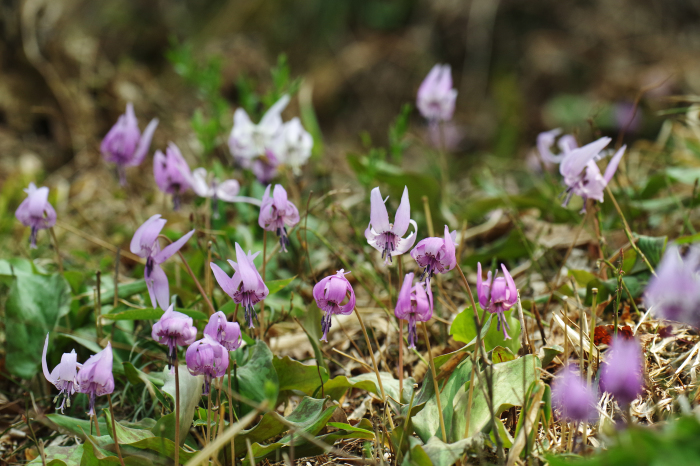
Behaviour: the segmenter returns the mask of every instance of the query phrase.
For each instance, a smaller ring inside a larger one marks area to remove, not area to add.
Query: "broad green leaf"
[[[259,403],[268,398],[268,394],[272,398],[271,405],[275,405],[279,391],[279,381],[278,376],[273,364],[273,357],[271,352],[265,343],[261,341],[256,341],[254,345],[244,348],[243,351],[248,350],[250,355],[249,359],[245,364],[237,369],[237,378],[231,382],[232,388],[238,387],[237,391],[243,397],[256,403]],[[241,416],[246,414],[253,409],[247,405],[241,403]],[[266,393],[266,385],[269,387],[270,393]],[[226,376],[223,383],[227,383]]]
[[[320,389],[321,384],[326,382],[329,378],[326,369],[315,365],[306,365],[287,356],[283,358],[279,358],[275,356],[272,362],[275,370],[278,376],[279,384],[279,391],[292,390],[300,391],[310,396]]]
[[[516,356],[508,349],[500,346],[496,346],[492,351],[491,356],[492,363],[496,364],[511,361],[516,359]]]
[[[70,312],[71,293],[70,286],[60,274],[46,275],[16,273],[11,282],[9,292],[4,304],[5,338],[7,369],[10,373],[25,379],[30,379],[40,371],[43,346],[47,333],[52,332],[59,319]],[[49,355],[54,342],[50,340]],[[53,361],[56,365],[59,361],[58,355]]]
[[[555,357],[564,352],[564,348],[559,345],[551,345],[540,348],[538,356],[541,358],[542,367],[546,367],[553,361]]]
[[[330,380],[324,384],[324,389],[325,395],[337,401],[349,388],[356,388],[371,392],[381,397],[381,391],[379,387],[375,373],[373,372],[349,378],[345,376],[338,376]],[[385,392],[387,396],[399,401],[399,381],[393,377],[391,373],[380,372],[381,381]],[[403,380],[403,399],[410,399],[413,385],[416,382],[410,377]]]
[[[134,429],[123,426],[118,422],[114,422],[114,427],[115,426],[119,443],[128,445],[147,438],[154,437],[154,434],[150,431],[146,429]],[[104,409],[103,411],[107,424],[108,434],[114,439],[114,434],[112,430],[112,419],[109,409]]]
[[[103,319],[114,320],[157,320],[161,318],[165,311],[158,309],[149,308],[147,309],[131,309],[113,313],[105,314],[101,315]],[[209,316],[202,312],[189,309],[178,309],[176,310],[196,320],[207,320]]]
[[[483,441],[479,438],[470,438],[461,440],[454,443],[444,443],[439,437],[431,437],[423,446],[418,439],[412,438],[410,440],[411,447],[402,464],[413,466],[451,466],[462,457],[465,451],[472,446],[482,447]]]
[[[660,261],[668,239],[666,236],[660,237],[652,237],[641,235],[639,235],[637,245],[638,247],[647,258],[652,266],[656,267]]]
[[[137,294],[142,293],[147,291],[146,281],[142,279],[126,284],[119,284],[118,293],[119,298],[125,299]],[[111,304],[114,300],[114,296],[113,279],[108,275],[104,275],[101,281],[100,298],[101,304]],[[91,293],[87,298],[88,304],[93,305],[95,301],[94,297]]]
[[[89,433],[91,430],[91,421],[88,419],[78,419],[60,414],[53,413],[46,416],[48,419],[59,427],[61,431],[69,433],[83,438],[83,432]],[[100,429],[100,432],[106,432],[106,423],[101,417],[98,421]],[[94,429],[94,423],[92,423],[93,427]]]
[[[539,380],[538,370],[541,366],[538,358],[532,355],[527,355],[515,360],[493,365],[493,389],[494,409],[496,416],[500,416],[502,412],[513,406],[520,406],[525,398],[525,393],[534,380]],[[472,406],[469,436],[473,435],[488,426],[491,421],[489,410],[480,385],[487,380],[483,371],[481,375],[475,379],[477,384],[474,388],[474,398]],[[465,383],[464,387],[455,398],[453,404],[455,413],[467,413],[468,387]],[[466,416],[454,416],[452,424],[452,431],[464,439],[464,433],[466,426]]]
[[[56,446],[49,446],[45,448],[46,460],[46,466],[80,466],[83,453],[83,445],[81,444],[66,447]],[[28,463],[27,465],[42,466],[42,460],[40,456]]]
[[[590,282],[596,279],[597,277],[589,271],[583,270],[577,270],[573,269],[568,271],[568,275],[574,277],[579,286],[586,286]]]
[[[199,403],[201,396],[203,380],[203,376],[194,376],[190,374],[185,365],[180,365],[178,370],[180,391],[180,443],[183,444],[194,418],[195,409]],[[175,432],[175,413],[173,412],[160,418],[157,423],[151,430],[156,436],[168,438],[174,442]],[[170,374],[170,370],[166,367],[163,372],[165,379],[165,384],[161,390],[171,396],[173,401],[172,406],[175,406],[176,390],[174,374]]]
[[[270,296],[280,291],[286,287],[296,279],[296,275],[287,279],[273,280],[268,281],[264,284],[268,287],[269,293]]]
[[[157,386],[162,387],[164,383],[163,379],[146,373],[134,367],[132,363],[128,362],[123,362],[122,365],[127,379],[131,384],[136,385],[147,382]]]
[[[498,346],[502,346],[509,349],[516,354],[520,347],[520,323],[517,317],[517,311],[513,309],[504,313],[509,326],[508,332],[510,339],[506,340],[504,336],[503,331],[498,329],[498,321],[495,315],[481,311],[481,319],[484,323],[482,329],[482,339],[487,352]],[[458,314],[453,321],[449,331],[455,340],[463,343],[467,343],[471,346],[476,344],[476,324],[474,320],[474,316],[471,306],[467,306],[463,311]]]

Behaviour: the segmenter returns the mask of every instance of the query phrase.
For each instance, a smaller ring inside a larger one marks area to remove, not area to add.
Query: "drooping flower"
[[[186,352],[186,362],[189,372],[193,375],[204,375],[203,395],[209,395],[211,380],[216,378],[221,377],[225,374],[229,364],[229,355],[227,350],[213,338],[205,333],[203,338],[195,342],[189,346]]]
[[[265,113],[258,124],[254,124],[244,109],[238,108],[234,114],[234,125],[228,141],[230,151],[234,158],[241,159],[249,161],[259,156],[264,155],[266,150],[278,135],[282,129],[283,123],[281,114],[288,104],[290,99],[288,95],[284,95]]]
[[[585,210],[586,200],[590,198],[600,202],[604,202],[604,190],[616,171],[620,161],[625,152],[626,146],[621,147],[611,159],[603,176],[595,161],[602,157],[601,152],[612,140],[606,136],[582,147],[573,149],[565,153],[560,165],[560,172],[564,178],[564,182],[567,186],[567,195],[562,205],[567,205],[573,193],[583,197]]]
[[[351,273],[340,269],[336,274],[324,278],[315,285],[313,289],[313,295],[318,307],[324,312],[322,323],[322,329],[323,335],[320,341],[327,342],[327,334],[331,327],[331,319],[332,315],[347,315],[352,313],[355,307],[356,301],[354,290],[350,283],[344,275]],[[347,302],[343,303],[347,298]],[[348,292],[350,296],[347,297]]]
[[[419,281],[413,286],[414,273],[409,273],[405,276],[404,281],[398,296],[395,311],[395,317],[408,321],[409,332],[408,336],[409,348],[415,348],[416,334],[416,322],[426,322],[432,318],[433,312],[433,301],[432,292],[429,285],[427,287],[427,293],[422,282]]]
[[[77,379],[77,370],[83,366],[77,362],[77,355],[74,349],[69,353],[63,353],[60,364],[55,367],[53,371],[49,372],[46,359],[49,341],[49,334],[47,334],[42,355],[42,367],[45,378],[59,390],[59,394],[54,399],[54,404],[60,399],[60,404],[56,409],[63,413],[64,407],[70,407],[70,397],[79,390]]]
[[[286,248],[289,243],[287,227],[292,227],[298,223],[300,219],[298,209],[292,202],[288,201],[286,190],[279,184],[274,187],[273,196],[270,196],[270,191],[271,185],[268,185],[263,196],[258,222],[261,228],[268,231],[274,231],[278,235],[282,251],[287,252]]]
[[[180,206],[180,195],[187,191],[192,185],[192,175],[189,167],[179,149],[174,143],[170,142],[164,155],[159,149],[154,156],[154,175],[156,183],[162,192],[173,195],[174,210],[178,210]]]
[[[189,239],[193,235],[195,230],[191,230],[176,241],[170,244],[161,250],[158,237],[167,220],[161,219],[161,215],[157,214],[151,217],[136,230],[130,245],[131,252],[147,260],[144,272],[144,276],[153,307],[168,308],[170,299],[168,278],[160,265],[178,251]]]
[[[172,303],[167,309],[158,322],[153,325],[152,330],[152,338],[159,343],[164,344],[168,346],[168,361],[170,368],[174,364],[177,356],[177,346],[187,346],[195,341],[197,333],[196,327],[194,327],[192,318],[180,312],[174,311],[174,306]]]
[[[385,265],[392,261],[392,256],[402,255],[411,248],[415,242],[417,227],[416,222],[410,218],[410,205],[407,187],[405,187],[400,204],[397,210],[394,224],[389,223],[389,216],[385,205],[386,199],[383,200],[379,188],[375,187],[371,193],[371,205],[370,222],[365,232],[365,236],[370,245],[382,253]],[[408,231],[409,224],[414,226],[414,230],[406,238],[402,237]]]
[[[117,122],[110,130],[104,138],[100,146],[101,152],[105,160],[116,164],[120,180],[122,186],[126,184],[125,167],[136,166],[140,165],[147,153],[155,130],[158,124],[158,119],[153,118],[141,135],[132,104],[127,102],[125,114],[120,116]]]
[[[425,279],[426,285],[435,273],[445,273],[453,269],[456,265],[456,254],[455,247],[456,231],[450,232],[448,226],[445,224],[444,238],[436,237],[431,237],[420,240],[410,254],[413,259],[417,262],[419,266],[424,268],[420,280]]]
[[[113,358],[111,343],[108,342],[107,346],[101,351],[91,356],[83,365],[78,374],[77,379],[80,393],[84,393],[88,395],[89,399],[89,408],[88,415],[92,416],[96,414],[94,410],[96,396],[111,394],[114,389],[114,381],[112,372]]]
[[[37,188],[34,183],[30,183],[27,189],[23,190],[27,193],[27,198],[19,205],[15,213],[16,218],[24,225],[30,227],[31,231],[30,236],[30,248],[36,248],[36,241],[38,230],[52,228],[56,222],[56,213],[53,207],[48,201],[49,188],[45,187]]]
[[[582,422],[589,422],[595,419],[597,412],[596,406],[597,400],[597,396],[596,391],[583,380],[579,375],[579,371],[576,366],[570,366],[563,369],[558,375],[553,384],[552,391],[552,402],[555,408],[558,409],[564,419],[571,421]]]
[[[601,389],[613,395],[620,405],[627,406],[641,394],[643,387],[643,381],[642,377],[643,365],[641,350],[639,343],[633,339],[615,338],[610,347],[607,360],[603,367],[600,382]]]
[[[498,323],[497,329],[503,331],[505,341],[511,338],[506,331],[509,327],[504,312],[510,309],[517,301],[517,289],[513,279],[505,266],[501,264],[504,277],[497,277],[492,280],[491,271],[488,272],[485,283],[482,278],[482,273],[481,264],[478,262],[477,279],[477,291],[479,302],[482,308],[491,313],[497,313]]]
[[[653,308],[656,314],[666,319],[685,323],[696,327],[700,327],[700,276],[698,272],[700,268],[700,251],[695,247],[690,248],[685,257],[681,257],[679,249],[676,245],[669,245],[656,271],[656,275],[651,277],[645,292],[645,301],[649,309]]]
[[[247,255],[237,243],[235,244],[237,263],[231,260],[227,260],[235,272],[231,278],[218,266],[211,261],[210,265],[216,279],[223,291],[233,299],[235,303],[243,306],[245,313],[245,318],[248,322],[249,328],[254,328],[253,319],[257,320],[257,314],[253,306],[268,295],[269,291],[253,262],[254,259],[260,252],[253,254],[249,251]]]
[[[447,121],[451,119],[454,113],[457,90],[452,88],[452,82],[451,69],[450,65],[445,65],[435,64],[420,86],[417,95],[417,106],[423,117],[432,122]]]
[[[289,121],[284,124],[280,133],[272,142],[270,149],[278,161],[292,168],[293,172],[298,175],[301,167],[305,164],[311,155],[313,144],[313,137],[303,127],[298,117],[294,117]]]
[[[241,337],[242,337],[239,324],[236,322],[228,322],[226,316],[222,311],[218,311],[210,317],[209,321],[204,330],[204,334],[208,335],[214,339],[228,351],[233,351],[241,346]]]

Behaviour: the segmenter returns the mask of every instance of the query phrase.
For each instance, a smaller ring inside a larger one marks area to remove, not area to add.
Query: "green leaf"
[[[237,369],[237,386],[236,381],[232,381],[231,387],[238,387],[238,393],[245,398],[254,402],[259,403],[268,398],[269,393],[266,393],[266,384],[272,387],[272,400],[271,405],[275,405],[279,391],[279,381],[278,376],[273,364],[273,357],[271,352],[265,343],[261,341],[257,341],[254,345],[247,347],[250,353],[249,359],[246,364]],[[242,413],[238,414],[242,416],[246,414],[253,409],[247,405],[241,404]]]
[[[279,391],[292,390],[300,391],[310,396],[317,392],[322,384],[321,379],[324,383],[329,379],[328,374],[325,368],[320,368],[315,365],[306,365],[287,356],[283,358],[279,358],[275,356],[272,362],[275,370],[278,376],[279,386]],[[319,369],[321,378],[319,378]]]
[[[404,465],[427,466],[451,466],[462,457],[465,451],[472,446],[480,446],[483,442],[479,439],[470,438],[458,441],[454,443],[444,443],[439,437],[431,437],[423,446],[416,438],[410,438],[411,448],[403,463]]]
[[[130,445],[144,439],[154,437],[154,435],[150,430],[144,429],[134,429],[123,426],[118,422],[114,423],[116,430],[118,440],[120,444]],[[105,408],[103,411],[107,424],[108,434],[114,439],[114,434],[112,430],[112,420],[110,410]]]
[[[295,280],[297,276],[285,279],[275,280],[268,281],[265,283],[269,291],[269,295],[272,295],[280,291],[286,287]]]
[[[648,259],[652,266],[656,267],[660,261],[667,243],[668,238],[666,236],[660,237],[651,237],[642,235],[638,235],[638,239],[637,246]]]
[[[157,320],[161,318],[165,311],[158,309],[148,308],[146,309],[131,309],[119,312],[116,312],[102,315],[102,319],[115,320]],[[207,320],[209,316],[203,312],[187,309],[176,309],[176,310],[196,320]]]
[[[71,293],[70,286],[60,274],[46,275],[16,273],[11,283],[5,304],[5,341],[7,369],[10,373],[25,379],[30,379],[40,371],[43,346],[47,333],[52,332],[59,319],[70,312]],[[49,355],[53,345],[50,340]]]
[[[178,370],[180,391],[180,440],[182,445],[188,433],[194,417],[195,409],[199,403],[201,396],[203,380],[203,376],[194,376],[190,374],[185,365],[180,365]],[[160,418],[157,423],[151,430],[156,436],[167,438],[174,441],[175,434],[175,413],[173,412]],[[175,378],[174,374],[170,374],[170,370],[166,367],[163,372],[165,379],[165,383],[162,390],[169,395],[173,401],[172,406],[175,406]]]
[[[345,376],[338,376],[330,380],[324,384],[324,390],[325,394],[335,400],[339,400],[346,391],[351,388],[356,388],[371,392],[381,397],[381,392],[377,382],[376,374],[373,372],[349,378]],[[396,400],[399,400],[399,381],[393,378],[392,374],[384,372],[380,372],[381,381],[386,395]],[[414,379],[409,377],[404,379],[403,386],[403,399],[410,399],[412,388],[415,383]]]
[[[124,372],[129,382],[134,385],[138,385],[142,383],[150,383],[157,386],[164,386],[164,381],[160,378],[147,374],[140,370],[134,367],[132,363],[128,362],[123,362],[122,365],[124,369]]]
[[[53,413],[46,416],[49,420],[59,427],[61,431],[84,438],[84,432],[89,433],[91,428],[91,421],[86,419],[78,419],[60,414]],[[104,420],[100,419],[99,422],[100,431],[105,433],[107,428]]]
[[[538,368],[541,367],[539,359],[531,354],[511,361],[493,365],[493,394],[495,415],[499,416],[504,411],[513,406],[519,406],[525,398],[525,393],[534,380],[539,380]],[[491,421],[489,410],[480,384],[487,379],[483,371],[481,375],[475,379],[477,384],[474,388],[473,394],[474,398],[472,406],[469,437],[488,426]],[[467,412],[468,388],[465,383],[464,389],[455,397],[453,405],[456,412],[463,413]],[[454,416],[452,424],[452,431],[463,438],[466,425],[466,416]]]
[[[492,351],[491,357],[492,363],[496,364],[504,362],[512,361],[516,359],[516,356],[508,349],[500,346],[496,346]]]
[[[146,281],[142,279],[126,284],[120,284],[118,288],[118,294],[119,298],[125,299],[137,294],[147,291]],[[100,298],[101,304],[111,304],[114,300],[114,293],[113,282],[108,275],[102,277],[101,283]],[[91,293],[87,298],[88,304],[93,305],[95,301],[94,297]]]
[[[57,446],[49,446],[45,448],[46,462],[46,466],[80,466],[83,453],[83,444],[65,447]],[[40,466],[43,464],[40,456],[28,463],[28,465]]]

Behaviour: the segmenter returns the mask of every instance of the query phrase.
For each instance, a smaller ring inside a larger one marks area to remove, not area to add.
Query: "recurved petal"
[[[393,227],[392,231],[401,238],[405,234],[408,228],[410,220],[410,207],[409,196],[407,188],[405,186],[402,196],[401,202],[397,210]]]
[[[375,187],[371,192],[371,213],[370,211],[371,227],[375,232],[380,234],[389,230],[389,218],[386,206],[380,192],[379,188]]]
[[[233,295],[237,289],[232,278],[227,275],[217,264],[211,262],[210,266],[215,278],[216,278],[217,282],[224,292],[231,297],[233,297]]]
[[[251,259],[248,256],[242,249],[238,243],[235,243],[236,256],[238,263],[237,273],[240,274],[240,278],[243,284],[243,289],[250,291],[258,289],[259,281],[259,275],[255,266]]]
[[[159,264],[154,264],[151,274],[147,277],[145,279],[148,291],[154,308],[167,308],[169,304],[169,286],[167,276],[160,266]]]
[[[603,137],[599,139],[579,148],[577,148],[568,153],[562,161],[560,165],[560,172],[564,177],[578,176],[588,163],[596,158],[600,153],[610,142],[611,138],[607,137]]]
[[[164,262],[174,254],[179,251],[190,238],[194,234],[195,230],[191,230],[191,231],[182,236],[181,238],[165,247],[158,253],[154,257],[154,261],[159,264]]]
[[[615,154],[610,161],[606,168],[604,175],[605,183],[609,183],[615,173],[623,155],[624,155],[626,149],[626,145],[620,148]]]
[[[138,228],[134,234],[130,246],[131,252],[140,256],[141,257],[146,257],[147,255],[167,221],[161,218],[161,214],[156,214],[151,217]]]
[[[210,197],[213,195],[213,191],[210,187],[207,180],[207,173],[206,169],[201,167],[196,169],[192,171],[192,179],[191,181],[192,187],[196,194],[201,197]]]
[[[223,201],[228,202],[235,202],[240,191],[240,185],[238,181],[234,179],[230,179],[224,181],[216,187],[216,196]]]
[[[501,264],[501,268],[504,274],[507,286],[507,303],[513,305],[517,300],[517,290],[516,286],[512,277],[507,269],[504,264]]]
[[[50,383],[55,384],[57,379],[52,376],[48,369],[46,357],[48,348],[49,340],[49,334],[47,333],[43,349],[42,358],[42,369],[45,377]]]
[[[159,121],[156,117],[149,122],[149,123],[141,136],[133,156],[130,161],[125,165],[130,166],[136,166],[140,165],[147,154],[152,140],[153,135],[158,125]]]
[[[402,255],[403,254],[413,247],[417,237],[417,225],[414,220],[410,220],[410,224],[414,227],[414,231],[410,233],[408,237],[399,239],[395,249],[392,253],[392,256]]]

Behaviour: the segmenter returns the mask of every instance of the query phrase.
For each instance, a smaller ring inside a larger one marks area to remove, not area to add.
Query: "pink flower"
[[[603,365],[600,382],[601,389],[613,395],[620,405],[629,405],[642,392],[643,386],[643,363],[640,345],[635,339],[627,340],[619,337],[614,339],[608,352],[606,364]]]
[[[229,364],[229,355],[227,350],[213,338],[206,333],[203,338],[195,342],[189,346],[186,352],[186,362],[189,372],[193,375],[204,375],[203,395],[208,395],[210,390],[210,384],[212,379],[221,377],[225,374]]]
[[[506,330],[509,327],[505,317],[504,312],[510,309],[517,301],[517,290],[514,281],[504,264],[500,264],[505,277],[498,277],[492,280],[491,271],[488,272],[486,283],[482,279],[482,273],[481,264],[478,262],[477,281],[477,291],[479,302],[482,308],[491,313],[496,313],[498,318],[498,324],[497,329],[501,331],[501,325],[503,326],[502,331],[506,340],[510,338]]]
[[[168,308],[170,299],[168,278],[160,265],[182,248],[196,230],[192,230],[161,250],[158,237],[167,220],[161,219],[161,215],[157,214],[150,218],[136,230],[130,245],[130,249],[132,253],[147,259],[144,276],[153,307]]]
[[[192,318],[180,312],[174,311],[174,306],[172,303],[167,309],[158,322],[153,325],[152,332],[152,337],[155,341],[168,346],[168,360],[170,367],[175,362],[177,346],[186,346],[194,342],[197,334],[197,329],[194,327]]]
[[[241,346],[241,333],[239,324],[236,322],[228,322],[224,312],[218,311],[210,317],[209,321],[204,330],[204,334],[208,335],[217,341],[229,351],[232,351]]]
[[[100,396],[113,393],[114,387],[114,381],[112,371],[113,367],[113,357],[111,343],[108,342],[107,347],[96,354],[91,356],[83,365],[78,374],[77,380],[79,387],[79,391],[88,395],[89,399],[89,410],[88,415],[95,415],[94,407],[96,396]]]
[[[30,239],[30,248],[36,248],[36,239],[38,230],[51,228],[56,222],[56,213],[54,209],[48,201],[49,187],[36,188],[35,183],[30,183],[28,188],[24,190],[27,194],[27,198],[20,204],[15,213],[16,218],[24,225],[31,228]]]
[[[416,322],[425,322],[432,318],[433,312],[433,299],[431,290],[428,285],[426,294],[423,283],[419,282],[413,285],[414,273],[408,273],[405,277],[402,287],[399,293],[395,310],[395,316],[400,319],[407,321],[409,326],[409,334],[408,336],[409,348],[415,348],[416,333]]]
[[[282,251],[287,252],[286,247],[289,243],[287,227],[292,227],[298,223],[300,218],[298,210],[292,202],[288,201],[287,194],[284,188],[280,184],[274,186],[273,196],[270,196],[270,189],[271,185],[268,185],[263,195],[261,208],[258,221],[261,228],[268,231],[274,231],[278,235]]]
[[[257,314],[253,306],[266,297],[269,293],[269,291],[253,262],[254,259],[260,252],[253,254],[249,251],[247,255],[236,242],[235,246],[238,263],[228,260],[235,272],[230,278],[219,266],[212,262],[210,265],[216,279],[223,291],[232,298],[234,302],[243,306],[245,313],[245,318],[248,322],[250,328],[254,328],[253,319],[257,319]]]
[[[178,210],[180,206],[180,196],[192,186],[192,175],[188,165],[177,146],[171,142],[168,146],[164,155],[159,149],[154,156],[154,175],[156,183],[162,192],[173,195],[174,210]]]
[[[559,410],[563,418],[571,421],[584,422],[589,422],[594,420],[597,412],[596,408],[597,396],[594,390],[585,381],[580,378],[578,370],[576,366],[571,366],[563,369],[555,380],[552,387],[552,402],[555,408]]]
[[[117,122],[110,130],[104,138],[100,147],[102,155],[107,162],[111,162],[116,163],[121,185],[126,185],[125,171],[125,167],[140,165],[147,153],[155,130],[158,124],[158,119],[154,119],[150,121],[143,134],[140,133],[137,120],[134,113],[133,105],[128,103],[126,109],[126,113],[120,116]]]
[[[354,291],[350,283],[344,276],[349,273],[341,269],[336,274],[324,278],[315,285],[313,289],[313,295],[318,307],[324,311],[322,326],[323,335],[321,341],[327,342],[327,334],[331,327],[331,317],[338,314],[347,315],[352,313],[355,307],[356,300]],[[350,295],[345,304],[342,303],[346,299],[348,292]]]
[[[63,353],[60,364],[55,367],[53,371],[49,373],[46,358],[49,341],[49,334],[47,334],[42,355],[42,367],[45,378],[60,391],[54,401],[61,399],[58,409],[62,414],[65,406],[70,408],[70,397],[79,390],[77,379],[77,370],[83,366],[77,362],[77,355],[74,349],[69,353]]]
[[[387,265],[393,256],[401,255],[410,249],[415,242],[417,226],[415,221],[410,218],[410,205],[407,188],[405,187],[400,205],[397,210],[394,224],[389,223],[389,216],[385,205],[386,199],[383,200],[378,186],[371,191],[371,211],[370,216],[371,220],[365,232],[365,236],[369,244],[382,253],[382,257]],[[408,231],[409,224],[415,228],[406,239],[402,237]]]
[[[450,232],[448,226],[445,224],[444,238],[434,237],[426,238],[420,241],[410,253],[411,257],[415,259],[419,266],[424,268],[423,274],[421,275],[420,280],[424,278],[427,284],[435,273],[445,273],[453,269],[456,265],[456,258],[455,245],[456,231]]]
[[[436,64],[431,70],[420,86],[417,95],[417,106],[420,112],[425,118],[431,122],[446,121],[450,120],[453,116],[457,94],[457,90],[452,88],[452,82],[451,69],[449,65],[444,65]]]

